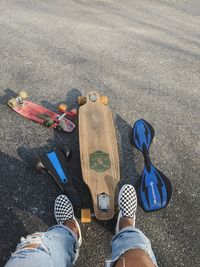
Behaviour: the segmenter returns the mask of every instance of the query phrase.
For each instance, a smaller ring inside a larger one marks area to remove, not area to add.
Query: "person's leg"
[[[126,236],[130,234],[129,232],[125,233],[124,231],[124,235],[123,238],[125,242],[131,241],[132,237],[133,239],[134,237],[136,246],[138,245],[138,248],[131,249],[126,252],[120,256],[120,258],[115,262],[117,263],[113,266],[116,267],[125,267],[123,266],[130,267],[155,267],[155,263],[154,265],[153,260],[155,261],[155,258],[153,254],[152,254],[150,242],[142,232],[139,232],[135,233],[131,232],[131,235],[130,238],[126,238],[128,237]],[[124,230],[128,229],[130,228],[128,227],[133,228],[134,223],[134,219],[125,217],[121,217],[119,223],[119,230],[122,234]],[[123,242],[123,240],[119,241],[117,238],[115,242]],[[139,233],[139,237],[138,239],[138,235]],[[115,249],[114,246],[113,249]]]
[[[124,267],[152,267],[157,266],[156,259],[152,250],[150,241],[139,229],[135,228],[135,218],[137,206],[137,198],[135,190],[133,186],[129,185],[126,185],[121,188],[118,199],[119,208],[119,212],[118,219],[116,226],[116,234],[112,241],[112,260],[106,262],[106,266]]]
[[[58,224],[50,228],[47,232],[43,233],[36,233],[31,235],[26,238],[22,238],[20,243],[17,247],[16,251],[12,255],[5,267],[45,267],[43,266],[53,267],[57,266],[62,267],[71,267],[78,255],[79,246],[81,245],[81,233],[79,225],[74,216],[73,208],[71,203],[67,197],[62,195],[56,199],[54,208],[54,212],[56,220]]]
[[[121,256],[114,266],[115,267],[155,267],[154,263],[153,262],[150,258],[147,253],[140,249],[134,249],[126,252],[122,258]]]

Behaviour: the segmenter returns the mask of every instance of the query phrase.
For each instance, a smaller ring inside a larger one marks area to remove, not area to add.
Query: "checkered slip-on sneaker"
[[[75,222],[79,232],[78,246],[80,246],[82,242],[82,239],[81,232],[79,224],[74,215],[74,212],[72,204],[68,197],[65,195],[60,195],[56,198],[54,206],[54,215],[56,220],[58,224],[63,224],[65,221],[74,219]]]
[[[121,217],[125,217],[132,218],[133,220],[133,227],[135,227],[135,221],[137,205],[137,197],[135,189],[132,185],[128,184],[125,184],[121,189],[118,196],[118,200],[119,212],[116,227],[115,232],[118,233],[119,231],[119,222]]]

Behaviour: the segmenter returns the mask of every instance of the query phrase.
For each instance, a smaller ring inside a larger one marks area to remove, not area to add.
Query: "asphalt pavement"
[[[116,127],[120,154],[121,184],[128,182],[135,183],[140,176],[143,168],[143,159],[141,153],[132,148],[129,141],[130,128],[137,119],[143,118],[152,124],[155,130],[155,140],[151,148],[151,157],[154,165],[165,173],[173,182],[173,196],[169,206],[164,210],[153,213],[146,213],[138,206],[136,224],[150,239],[158,261],[158,265],[163,267],[200,266],[200,243],[199,239],[200,225],[200,159],[200,138],[200,103],[200,2],[195,0],[188,1],[146,0],[103,1],[87,0],[51,0],[45,1],[1,0],[0,9],[0,171],[0,267],[4,264],[15,247],[21,236],[25,236],[35,231],[44,231],[56,222],[53,216],[53,204],[56,197],[61,192],[48,174],[39,174],[34,168],[35,156],[48,150],[61,142],[68,143],[74,152],[68,167],[71,177],[81,178],[78,138],[77,130],[72,134],[61,133],[27,120],[10,110],[6,104],[7,100],[23,88],[27,91],[31,100],[46,107],[56,110],[57,104],[65,100],[71,108],[76,105],[78,95],[85,95],[88,90],[94,89],[109,97]],[[103,266],[105,258],[109,258],[111,254],[111,240],[114,230],[114,221],[107,223],[94,222],[82,225],[83,243],[76,266],[82,267],[91,266]]]

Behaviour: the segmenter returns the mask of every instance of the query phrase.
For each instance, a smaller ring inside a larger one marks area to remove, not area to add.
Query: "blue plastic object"
[[[150,159],[149,153],[149,149],[155,134],[154,130],[150,123],[142,119],[136,121],[133,126],[131,138],[131,142],[133,146],[142,152],[144,157],[144,167],[142,175],[138,181],[136,187],[136,189],[140,206],[146,211],[155,211],[166,207],[169,202],[171,198],[172,192],[172,186],[170,181],[162,172],[155,168]]]
[[[53,152],[48,153],[47,155],[49,159],[56,171],[59,177],[62,182],[63,183],[67,183],[68,179],[68,176],[67,178],[62,167],[56,154],[57,153],[53,151]]]

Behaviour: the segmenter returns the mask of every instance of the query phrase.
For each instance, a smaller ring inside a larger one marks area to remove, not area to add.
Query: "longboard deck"
[[[101,103],[100,95],[94,91],[90,91],[87,95],[86,103],[79,108],[79,135],[80,153],[82,172],[84,182],[88,185],[92,197],[95,217],[100,220],[108,220],[113,218],[115,211],[114,203],[115,187],[120,178],[118,149],[117,145],[115,129],[111,111],[109,107]],[[91,100],[91,95],[95,95],[96,101]]]

